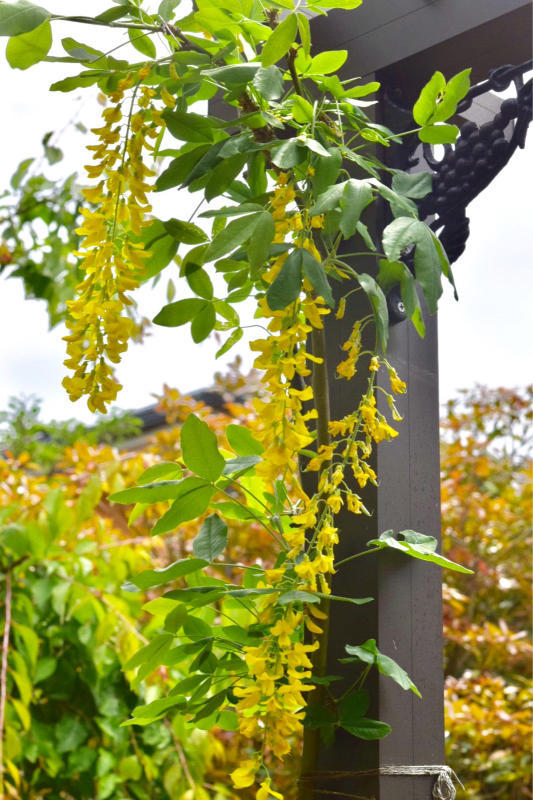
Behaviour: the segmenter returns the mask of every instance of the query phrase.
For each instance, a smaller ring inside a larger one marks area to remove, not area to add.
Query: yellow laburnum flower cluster
[[[98,184],[84,190],[85,199],[95,207],[82,210],[84,221],[76,232],[83,237],[78,255],[83,259],[80,266],[86,276],[77,288],[76,298],[68,303],[69,318],[66,324],[71,333],[66,336],[68,358],[64,363],[74,374],[63,379],[63,384],[73,402],[86,394],[89,410],[105,412],[107,404],[113,401],[121,387],[114,376],[113,365],[119,362],[130,338],[136,334],[139,325],[130,316],[132,302],[126,293],[138,286],[137,272],[142,271],[144,260],[149,256],[137,238],[146,224],[151,210],[146,194],[153,188],[150,180],[155,173],[144,165],[144,153],[154,149],[151,141],[157,137],[164,123],[158,110],[153,106],[154,90],[142,84],[150,70],[145,66],[135,78],[131,75],[120,81],[116,90],[110,95],[111,105],[103,110],[103,125],[92,130],[98,141],[89,147],[95,163],[86,167],[89,178],[99,180]],[[126,93],[131,94],[127,112],[123,111]]]
[[[402,392],[406,387],[385,360],[374,356],[369,363],[369,388],[355,412],[328,425],[332,443],[321,445],[315,457],[308,462],[308,470],[319,470],[318,491],[310,498],[301,485],[298,455],[316,440],[312,422],[318,415],[312,404],[314,398],[312,386],[307,384],[314,363],[321,364],[322,360],[306,350],[312,330],[323,328],[323,316],[329,313],[322,298],[316,297],[305,279],[300,297],[281,311],[271,311],[265,297],[259,301],[260,315],[267,320],[268,337],[250,343],[257,356],[253,365],[261,372],[265,394],[253,400],[258,419],[255,434],[265,448],[263,461],[255,469],[269,483],[281,478],[294,502],[289,524],[279,528],[286,550],[284,563],[265,573],[265,583],[259,584],[283,592],[296,583],[287,580],[288,569],[297,576],[296,588],[326,595],[330,593],[330,578],[334,571],[334,549],[340,538],[333,519],[344,505],[354,514],[368,513],[361,499],[347,484],[344,471],[349,467],[361,488],[369,481],[376,482],[376,474],[368,463],[374,443],[397,435],[376,406],[373,377],[383,363],[388,366],[393,392]],[[268,631],[260,644],[243,648],[248,675],[235,688],[240,733],[248,738],[263,737],[264,751],[281,759],[290,752],[294,740],[301,735],[305,704],[304,693],[313,689],[311,653],[318,648],[325,613],[313,604],[307,604],[304,611],[297,611],[291,603],[279,606],[274,593],[264,603],[258,619]],[[322,257],[315,245],[312,230],[323,225],[323,217],[311,217],[295,208],[296,190],[285,173],[280,173],[271,198],[277,242],[285,242],[289,237],[295,245],[306,249],[320,262]],[[355,374],[361,353],[362,324],[357,322],[343,348],[346,356],[336,369],[339,377],[349,379]],[[253,787],[261,770],[265,769],[264,754],[246,761],[231,774],[237,788]],[[267,777],[256,791],[256,800],[279,798]],[[274,260],[264,278],[267,283],[273,283],[288,256],[284,254]],[[304,643],[304,627],[313,634],[313,643]]]

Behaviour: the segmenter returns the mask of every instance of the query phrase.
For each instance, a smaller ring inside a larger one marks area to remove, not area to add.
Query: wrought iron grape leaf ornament
[[[435,218],[429,224],[438,236],[451,263],[455,262],[464,251],[469,234],[469,220],[465,211],[470,202],[484,190],[509,162],[517,148],[524,148],[528,127],[531,120],[533,79],[524,82],[524,74],[533,68],[533,61],[528,61],[520,65],[505,65],[491,70],[487,79],[473,86],[456,108],[459,116],[469,109],[476,98],[490,91],[501,92],[514,85],[516,97],[502,100],[499,111],[492,120],[479,126],[470,119],[459,126],[460,134],[454,145],[448,144],[439,146],[442,155],[438,156],[433,145],[423,144],[421,156],[432,172],[432,191],[418,201],[420,219]],[[406,318],[398,291],[397,297],[393,290],[388,299],[391,322],[399,322]],[[405,166],[415,167],[420,164],[420,157],[404,145],[402,154],[396,154]],[[385,100],[398,113],[408,116],[411,125],[410,112],[400,106],[397,98],[386,94]],[[412,252],[403,254],[405,263],[412,269]]]

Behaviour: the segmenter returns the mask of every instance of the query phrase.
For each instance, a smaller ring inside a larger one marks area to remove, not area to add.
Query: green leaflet
[[[255,73],[253,77],[253,85],[262,96],[268,100],[277,100],[282,96],[284,89],[284,85],[282,72],[276,66],[272,65],[267,67],[260,67]]]
[[[388,336],[389,319],[386,299],[381,288],[371,276],[365,273],[361,273],[357,275],[357,280],[367,295],[372,307],[376,328],[376,332],[377,342],[383,351],[386,351]]]
[[[240,245],[249,240],[255,231],[255,227],[264,217],[265,212],[261,211],[250,214],[233,220],[217,235],[209,246],[206,252],[205,257],[206,262],[218,259],[232,251]]]
[[[428,226],[417,220],[406,217],[399,217],[386,227],[383,233],[383,247],[389,261],[395,261],[400,260],[402,252],[412,244],[415,248],[414,260],[416,277],[422,288],[431,313],[436,313],[438,300],[442,293],[441,275],[445,274],[453,285],[450,266],[442,246]]]
[[[358,738],[366,740],[377,740],[383,738],[391,732],[391,728],[387,723],[363,717],[350,724],[346,723],[341,726],[350,733]]]
[[[357,722],[362,717],[367,713],[370,703],[370,696],[367,690],[363,688],[353,690],[343,698],[338,704],[339,721],[342,726],[353,724]]]
[[[50,13],[43,8],[39,6],[34,5],[26,0],[19,0],[15,3],[3,2],[0,3],[0,36],[16,36],[30,32],[38,27],[50,17]]]
[[[169,650],[172,645],[174,638],[171,633],[164,633],[158,635],[148,644],[138,650],[129,660],[124,666],[125,670],[135,669],[134,668],[153,659],[157,658],[161,659],[164,655]]]
[[[202,73],[207,77],[228,87],[234,88],[238,86],[243,86],[252,81],[260,69],[260,65],[256,63],[237,63],[206,70]]]
[[[459,130],[458,126],[441,123],[425,126],[418,134],[420,141],[432,144],[439,144],[454,143],[459,135]]]
[[[384,259],[380,259],[379,264],[378,283],[386,294],[395,286],[400,284],[402,299],[405,305],[406,314],[411,320],[415,328],[422,338],[425,334],[425,325],[422,314],[419,297],[416,288],[414,277],[406,265],[400,261],[391,262]]]
[[[217,351],[215,355],[217,359],[226,353],[242,338],[243,334],[242,328],[238,327],[233,331],[223,344]]]
[[[6,49],[6,57],[11,67],[24,70],[43,60],[50,50],[52,43],[52,32],[50,23],[47,18],[42,24],[26,33],[23,33],[9,39]]]
[[[206,271],[200,266],[193,263],[186,264],[185,272],[185,276],[191,290],[198,296],[206,300],[211,300],[214,295],[213,285]]]
[[[309,20],[304,13],[299,12],[296,14],[297,18],[298,30],[303,51],[305,55],[309,56],[311,47],[311,36]]]
[[[206,510],[215,491],[213,486],[200,478],[192,477],[184,479],[182,492],[169,509],[158,521],[152,529],[151,534],[156,535],[168,532],[183,523],[201,516]]]
[[[144,485],[155,481],[172,480],[175,478],[181,478],[183,471],[180,466],[173,461],[160,461],[159,464],[154,464],[153,467],[148,467],[137,479],[137,483],[140,485]]]
[[[147,570],[142,572],[130,579],[130,583],[141,590],[157,587],[164,585],[179,578],[197,571],[206,566],[208,562],[199,557],[195,558],[188,558],[180,560],[163,569],[153,570]]]
[[[223,551],[227,545],[228,531],[226,523],[216,514],[213,514],[204,521],[197,536],[193,542],[193,552],[198,559],[204,559],[208,562],[213,562]]]
[[[212,142],[216,128],[209,118],[191,112],[175,111],[166,109],[162,115],[166,123],[168,129],[172,136],[183,141],[192,142]]]
[[[280,271],[268,289],[266,295],[267,302],[270,309],[274,311],[283,309],[298,298],[300,294],[302,281],[302,264],[301,249],[291,251]]]
[[[207,424],[194,414],[190,414],[184,424],[181,431],[181,442],[184,462],[193,473],[209,481],[214,482],[220,477],[225,465],[225,461],[218,449],[216,437]]]
[[[275,224],[271,214],[267,211],[261,211],[256,218],[253,231],[248,247],[248,260],[252,270],[260,269],[266,265],[269,256],[270,246],[274,238],[275,232]]]
[[[174,302],[163,307],[153,319],[154,324],[169,327],[175,327],[180,326],[189,322],[206,306],[206,302],[199,298],[191,298]]]
[[[396,171],[392,179],[392,189],[396,192],[412,199],[421,199],[431,192],[433,179],[429,172],[407,173],[400,171]]]
[[[473,571],[454,562],[435,552],[437,545],[437,540],[433,537],[422,534],[409,530],[398,532],[404,538],[401,540],[395,538],[392,530],[388,530],[380,535],[379,539],[372,540],[367,543],[381,549],[389,547],[398,550],[412,557],[432,563],[451,570],[467,574],[473,574]]]
[[[310,252],[305,249],[299,249],[297,252],[301,261],[301,266],[304,274],[311,284],[317,295],[322,297],[328,306],[333,307],[334,301],[332,293],[325,270],[324,265],[315,258]]]
[[[148,503],[163,502],[167,500],[175,499],[181,495],[185,481],[175,480],[162,480],[151,484],[129,488],[115,493],[109,496],[109,501],[121,504],[140,503]]]
[[[339,201],[342,211],[339,223],[339,227],[345,239],[351,238],[355,233],[357,229],[357,224],[363,211],[373,200],[373,193],[367,182],[351,179],[346,182],[345,188]]]
[[[444,76],[440,71],[436,71],[428,82],[423,88],[413,108],[413,117],[416,123],[423,126],[429,123],[437,107],[438,100],[445,88],[446,84]]]
[[[294,42],[297,34],[298,26],[296,15],[294,13],[290,13],[274,30],[264,46],[261,55],[261,63],[263,67],[268,67],[274,64],[285,56],[291,46]]]
[[[424,86],[413,108],[413,118],[419,125],[424,126],[434,123],[443,122],[455,114],[458,104],[468,92],[470,87],[470,77],[471,69],[466,69],[456,75],[447,83],[442,73],[436,70],[429,82]],[[419,135],[423,142],[431,139],[422,139],[423,130]],[[448,126],[452,128],[456,126]]]
[[[164,191],[185,183],[186,179],[191,177],[193,169],[210,150],[211,146],[208,144],[202,144],[192,149],[185,152],[173,159],[168,166],[158,177],[156,181],[156,191]]]
[[[256,455],[260,456],[264,451],[263,445],[255,439],[249,429],[239,425],[229,425],[226,429],[226,435],[231,448],[240,456],[249,456]]]
[[[156,48],[154,42],[149,37],[150,35],[141,31],[129,29],[128,36],[130,42],[137,51],[151,59],[156,58]]]
[[[342,659],[343,663],[354,661],[359,661],[371,665],[376,665],[380,673],[390,677],[404,689],[413,691],[420,698],[420,693],[407,674],[394,660],[381,653],[377,647],[375,639],[370,639],[359,646],[346,645],[345,650],[352,658]]]
[[[289,169],[296,166],[302,162],[305,156],[305,151],[302,146],[303,143],[294,138],[273,146],[271,150],[271,159],[273,163],[282,169]]]
[[[345,62],[348,56],[348,50],[336,50],[334,51],[325,51],[314,56],[308,69],[306,72],[311,74],[324,75],[331,73],[337,72]]]

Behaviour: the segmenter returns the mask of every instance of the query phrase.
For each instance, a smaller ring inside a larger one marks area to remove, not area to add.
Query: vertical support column
[[[386,550],[351,562],[340,568],[332,583],[334,594],[375,598],[373,603],[359,607],[332,602],[328,674],[346,675],[345,681],[334,684],[335,691],[348,687],[354,667],[342,667],[337,660],[345,655],[344,644],[358,645],[375,636],[380,650],[404,667],[422,694],[422,700],[384,676],[373,674],[367,685],[373,698],[369,715],[391,725],[392,733],[381,741],[362,741],[339,729],[334,745],[323,751],[318,771],[325,774],[317,780],[312,798],[329,797],[328,792],[340,792],[341,796],[385,800],[430,800],[434,777],[385,776],[377,774],[359,777],[353,773],[376,770],[382,766],[403,766],[444,763],[443,681],[442,662],[442,580],[440,568]],[[374,512],[371,518],[342,513],[338,517],[341,541],[337,549],[338,561],[366,547],[366,543],[386,530],[411,529],[440,538],[437,318],[426,316],[426,337],[422,341],[407,321],[391,329],[388,357],[408,386],[408,394],[399,398],[398,407],[404,418],[398,425],[399,437],[377,446],[373,464],[378,474],[379,487],[370,487],[363,499]],[[342,358],[341,346],[351,331],[350,319],[345,319],[342,332],[332,326],[327,332],[332,418],[339,418],[353,410],[353,398],[358,396],[357,376],[349,383],[335,379],[334,368]],[[389,390],[387,373],[378,373],[377,382]],[[366,385],[367,374],[361,366],[361,387]],[[359,268],[369,270],[367,263]]]
[[[344,675],[344,680],[332,685],[338,695],[353,681],[353,665],[340,665],[338,659],[345,656],[344,644],[361,645],[367,638],[376,638],[379,649],[405,669],[422,694],[422,700],[383,675],[372,674],[367,684],[373,700],[368,715],[392,725],[392,734],[379,741],[362,741],[339,729],[333,746],[322,751],[317,778],[308,800],[339,797],[356,798],[360,800],[431,800],[434,776],[379,775],[379,767],[444,764],[443,674],[442,665],[442,576],[439,568],[393,552],[384,551],[352,561],[340,568],[332,583],[334,594],[375,598],[373,603],[359,607],[332,602],[328,674]],[[387,358],[407,384],[407,394],[398,398],[398,407],[404,418],[398,425],[399,437],[376,446],[372,463],[378,475],[379,486],[366,488],[363,498],[373,513],[370,518],[342,512],[337,519],[340,531],[337,561],[366,548],[366,543],[387,530],[413,530],[440,538],[440,494],[437,319],[425,311],[426,335],[422,340],[408,321],[391,328]],[[353,320],[369,313],[367,298],[360,292],[355,295],[361,305],[334,325],[327,328],[327,350],[332,420],[352,412],[356,399],[366,387],[368,372],[364,363],[350,383],[335,377],[336,364],[343,358],[341,347],[350,334]],[[362,272],[375,273],[375,264],[367,257],[353,265]],[[379,370],[376,384],[390,390],[387,371]],[[372,228],[377,242],[383,222],[377,212]],[[390,413],[385,398],[378,390],[378,404],[385,415]]]

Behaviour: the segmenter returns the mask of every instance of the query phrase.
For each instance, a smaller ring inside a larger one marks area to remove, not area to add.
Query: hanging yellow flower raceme
[[[141,84],[148,77],[149,67],[144,67],[135,78],[131,75],[120,81],[116,90],[110,95],[111,105],[103,110],[103,125],[92,130],[99,142],[88,147],[97,163],[86,166],[88,177],[99,180],[98,184],[84,190],[85,199],[95,207],[82,210],[84,221],[76,232],[83,237],[78,255],[83,259],[80,265],[85,277],[77,288],[76,298],[68,303],[69,318],[66,324],[71,333],[66,336],[68,357],[64,363],[74,373],[63,380],[63,384],[73,402],[86,394],[89,410],[105,412],[107,405],[115,399],[121,387],[114,375],[113,365],[119,362],[129,340],[138,332],[138,325],[132,317],[130,300],[126,293],[138,287],[138,274],[149,254],[136,239],[146,224],[151,210],[147,197],[152,188],[150,180],[155,173],[147,168],[143,160],[145,152],[154,148],[150,141],[157,137],[163,124],[159,110],[153,106],[154,90]],[[126,93],[130,94],[127,114],[123,109]]]

